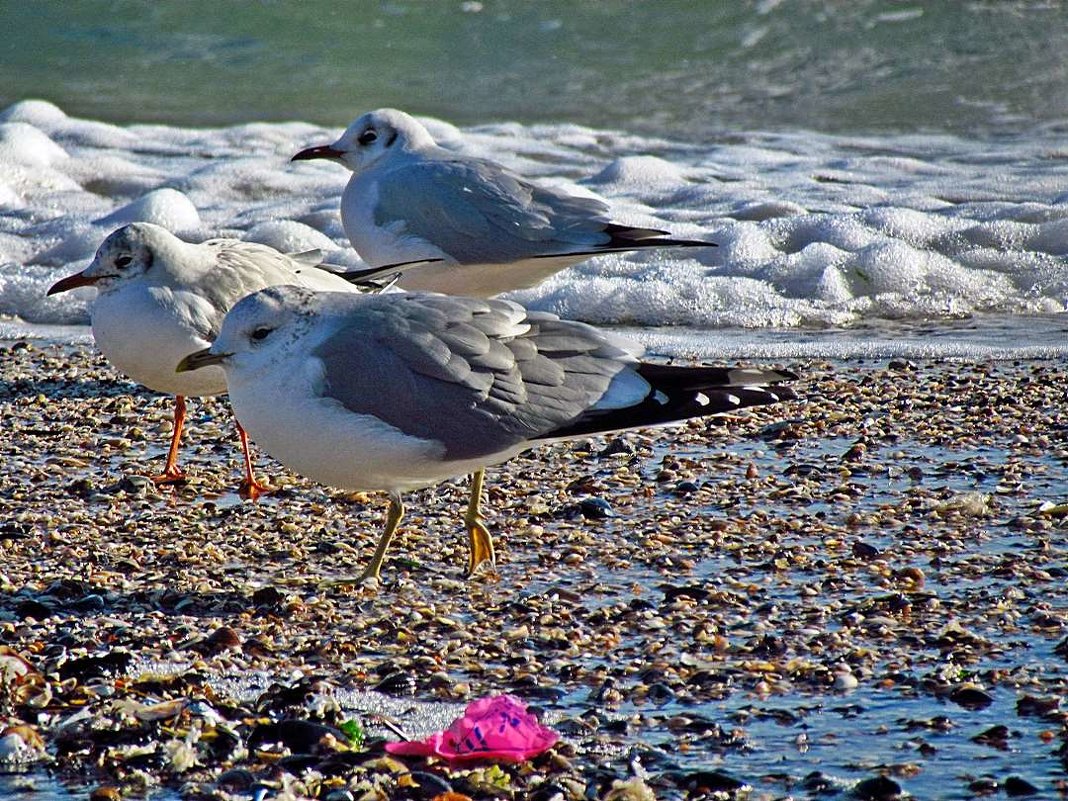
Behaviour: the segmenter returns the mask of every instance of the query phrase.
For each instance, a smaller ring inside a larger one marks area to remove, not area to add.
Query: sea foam
[[[596,323],[700,328],[827,327],[891,320],[954,319],[984,312],[1019,315],[1062,313],[1068,301],[1068,161],[1048,158],[1060,145],[1042,136],[985,142],[946,136],[830,136],[807,132],[739,132],[722,141],[687,143],[569,125],[493,124],[461,130],[444,121],[426,119],[429,128],[446,147],[494,159],[537,180],[606,199],[616,220],[716,242],[718,247],[617,254],[590,260],[512,297],[528,305]],[[27,323],[84,324],[91,291],[45,297],[50,283],[85,266],[100,241],[114,228],[139,219],[161,224],[193,242],[222,235],[262,242],[286,251],[321,250],[330,262],[349,268],[363,265],[343,234],[337,209],[349,172],[334,163],[288,161],[300,148],[334,140],[339,131],[299,122],[246,124],[208,130],[154,125],[121,126],[71,117],[45,100],[25,100],[0,111],[0,314],[10,317],[5,332]]]

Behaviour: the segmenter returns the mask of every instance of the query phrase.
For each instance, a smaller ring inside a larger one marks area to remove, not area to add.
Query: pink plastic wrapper
[[[477,761],[522,762],[546,751],[558,741],[559,735],[553,730],[543,726],[529,713],[521,700],[508,694],[475,700],[467,708],[464,715],[453,722],[448,730],[436,732],[423,741],[387,743],[385,747],[388,753],[396,755],[432,755],[454,763]]]

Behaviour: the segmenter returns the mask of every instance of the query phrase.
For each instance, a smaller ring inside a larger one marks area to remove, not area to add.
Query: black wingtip
[[[435,257],[404,262],[356,270],[337,273],[338,276],[356,285],[373,285],[377,279],[391,279],[395,282],[406,269],[414,269],[444,261],[443,257]]]
[[[797,375],[785,370],[753,370],[711,367],[688,367],[643,363],[635,368],[651,387],[649,394],[639,403],[626,408],[585,413],[572,423],[544,435],[544,439],[565,438],[667,424],[732,412],[753,406],[766,405],[798,398],[794,390],[783,382],[797,379]]]
[[[632,227],[616,224],[607,224],[603,230],[612,237],[605,247],[610,249],[614,248],[623,249],[638,249],[654,247],[718,247],[717,243],[709,241],[677,238],[672,236],[670,232],[657,229]]]

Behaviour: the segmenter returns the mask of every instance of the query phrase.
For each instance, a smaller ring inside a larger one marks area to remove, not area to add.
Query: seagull
[[[328,159],[343,164],[353,173],[342,195],[341,214],[344,230],[359,255],[372,269],[351,274],[358,277],[382,278],[397,270],[386,265],[436,258],[435,264],[405,270],[398,283],[403,288],[484,297],[533,286],[558,271],[596,255],[659,247],[712,247],[712,242],[672,238],[667,231],[612,223],[605,202],[532,183],[493,161],[465,156],[438,146],[426,128],[410,115],[396,109],[381,109],[361,115],[333,144],[303,149],[290,160]]]
[[[96,344],[112,364],[129,377],[155,391],[175,395],[174,425],[164,472],[153,479],[157,484],[176,483],[186,476],[178,465],[179,445],[186,413],[186,396],[217,396],[226,392],[225,374],[219,367],[179,374],[173,368],[189,350],[206,347],[216,338],[226,312],[246,294],[276,284],[295,284],[321,290],[357,292],[358,288],[329,271],[314,266],[320,255],[314,251],[290,257],[264,245],[232,239],[213,239],[200,244],[186,243],[164,228],[148,223],[133,223],[111,233],[100,246],[91,264],[83,271],[60,280],[48,290],[48,296],[91,284],[99,290],[91,311],[91,324]],[[254,499],[268,488],[254,478],[246,433],[238,422],[237,428],[243,452],[245,477],[239,489],[242,497]]]
[[[388,546],[404,514],[403,493],[498,464],[539,443],[675,422],[793,398],[792,390],[777,385],[797,377],[781,370],[673,366],[640,361],[640,344],[548,313],[529,311],[514,302],[426,293],[366,294],[315,292],[296,286],[274,286],[251,295],[233,306],[212,346],[187,355],[176,368],[181,372],[219,366],[224,370],[235,414],[258,444],[284,464],[314,481],[349,491],[384,491],[390,500],[385,528],[362,578],[378,579]],[[473,493],[466,520],[470,542],[471,571],[493,556],[492,539],[481,520],[477,498]]]

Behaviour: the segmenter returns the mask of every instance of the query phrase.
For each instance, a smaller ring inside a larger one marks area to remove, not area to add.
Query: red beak
[[[48,290],[47,295],[51,295],[77,288],[94,284],[99,278],[92,276],[87,276],[82,272],[67,277],[57,282]]]
[[[341,151],[336,149],[330,145],[324,145],[305,149],[292,156],[291,161],[320,159],[338,160],[345,154]]]

